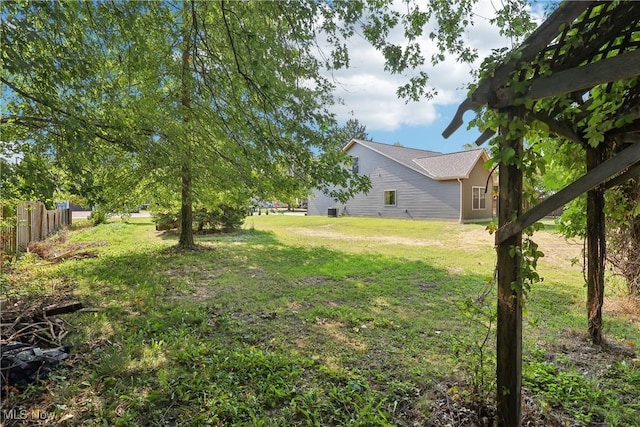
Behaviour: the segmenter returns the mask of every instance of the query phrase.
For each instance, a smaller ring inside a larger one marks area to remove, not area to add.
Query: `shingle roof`
[[[353,139],[345,146],[344,150],[347,151],[356,143],[366,147],[378,153],[407,167],[436,180],[446,180],[462,178],[467,178],[479,159],[484,153],[484,149],[479,149],[447,154],[431,151],[386,144],[371,141],[359,140]]]
[[[465,151],[454,153],[414,159],[414,162],[427,171],[427,173],[436,179],[442,180],[447,179],[467,178],[483,153],[483,149],[477,149],[473,150]]]

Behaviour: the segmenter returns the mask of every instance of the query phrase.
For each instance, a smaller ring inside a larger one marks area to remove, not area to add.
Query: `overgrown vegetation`
[[[2,294],[12,298],[64,296],[82,301],[89,311],[64,315],[71,325],[72,360],[47,380],[23,390],[11,389],[1,409],[22,411],[35,421],[34,413],[57,425],[288,425],[447,425],[480,425],[491,420],[495,348],[492,320],[477,313],[491,313],[495,290],[488,286],[494,270],[492,238],[481,226],[436,222],[270,215],[250,217],[241,232],[198,236],[198,252],[176,252],[174,235],[156,232],[152,223],[144,219],[111,222],[70,232],[65,242],[50,240],[50,244],[66,247],[101,241],[96,258],[69,260],[54,264],[29,253],[16,263],[2,282]],[[583,246],[569,244],[549,230],[540,230],[536,238],[546,256],[539,260],[538,270],[545,280],[531,287],[525,319],[525,421],[532,425],[581,425],[603,421],[613,426],[638,426],[640,367],[632,347],[640,342],[639,312],[621,310],[622,302],[605,308],[607,351],[590,345],[584,329],[582,269],[569,263]],[[608,288],[607,301],[620,302],[625,285],[614,281]],[[19,425],[23,421],[4,418],[5,426]]]
[[[193,218],[193,229],[199,233],[220,232],[228,232],[240,229],[243,224],[248,213],[248,208],[238,208],[225,205],[209,208],[201,208],[194,211]],[[179,228],[180,224],[180,211],[163,210],[158,212],[154,212],[152,216],[156,225],[156,229],[160,231]]]

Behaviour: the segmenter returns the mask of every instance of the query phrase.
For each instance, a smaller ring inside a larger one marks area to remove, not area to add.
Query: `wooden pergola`
[[[521,120],[528,124],[537,121],[547,125],[550,133],[564,143],[578,144],[585,149],[586,174],[527,211],[522,213],[522,172],[516,165],[500,163],[499,168],[499,202],[498,229],[496,235],[498,280],[497,385],[498,426],[521,426],[522,314],[522,257],[512,255],[511,248],[521,246],[524,229],[582,194],[587,193],[587,307],[589,332],[594,343],[602,342],[602,308],[604,288],[605,240],[604,191],[631,179],[640,180],[640,2],[566,1],[559,6],[538,29],[500,63],[491,76],[480,81],[475,91],[460,105],[454,118],[442,135],[446,138],[462,125],[464,111],[491,109],[507,115],[510,120]],[[525,149],[522,136],[502,129],[485,131],[476,142],[479,146],[499,131],[504,133],[500,143],[500,150],[514,150],[516,157],[520,157]],[[598,121],[599,138],[593,138],[594,121],[604,115],[607,119]]]

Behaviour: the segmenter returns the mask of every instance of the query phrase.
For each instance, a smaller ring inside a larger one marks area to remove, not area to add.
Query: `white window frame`
[[[474,186],[472,188],[472,210],[487,210],[486,203],[486,196],[484,192],[484,187]],[[479,196],[476,198],[476,194]]]
[[[352,173],[357,174],[359,174],[359,157],[357,156],[352,156]]]
[[[394,189],[390,190],[384,190],[383,193],[383,202],[384,206],[397,206],[397,191]],[[388,204],[387,201],[387,193],[393,193],[393,204]]]

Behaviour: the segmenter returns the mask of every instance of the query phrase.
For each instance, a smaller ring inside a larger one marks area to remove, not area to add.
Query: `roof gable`
[[[485,161],[488,157],[483,149],[479,149],[447,154],[431,151],[386,144],[370,141],[352,139],[343,149],[346,153],[356,144],[363,146],[376,152],[392,160],[435,180],[447,180],[468,178],[471,171],[481,158]]]
[[[481,157],[487,157],[482,149],[472,150],[421,158],[414,159],[414,162],[429,173],[434,179],[441,180],[464,178],[468,178],[471,172]]]

